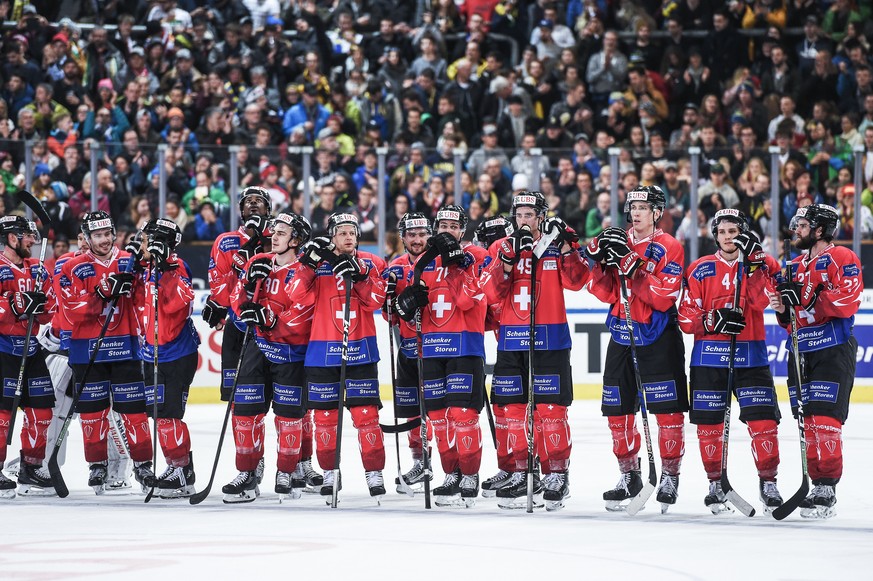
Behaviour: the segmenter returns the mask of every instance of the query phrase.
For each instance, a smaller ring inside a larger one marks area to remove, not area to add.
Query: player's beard
[[[31,258],[32,254],[31,247],[25,247],[23,240],[19,239],[19,244],[14,250],[17,256],[23,260],[29,258]]]
[[[816,242],[812,228],[806,236],[795,235],[795,247],[801,250],[807,250],[813,247]]]

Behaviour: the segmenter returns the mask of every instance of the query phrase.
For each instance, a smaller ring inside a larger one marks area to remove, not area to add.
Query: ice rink
[[[63,473],[72,493],[66,498],[18,498],[0,503],[0,580],[84,579],[269,579],[273,577],[327,579],[547,579],[686,580],[749,579],[784,580],[873,579],[873,501],[869,492],[873,475],[873,404],[854,404],[844,432],[845,470],[838,492],[837,516],[827,521],[806,521],[796,513],[781,522],[760,514],[750,519],[737,513],[715,516],[702,504],[707,488],[694,429],[686,425],[686,449],[677,504],[663,516],[654,497],[637,517],[604,511],[601,494],[619,478],[607,428],[595,401],[577,401],[571,408],[572,437],[571,496],[562,512],[499,510],[494,499],[479,499],[474,509],[424,509],[423,497],[399,496],[393,488],[396,466],[394,435],[387,436],[386,494],[380,507],[368,496],[351,421],[345,421],[343,468],[344,484],[338,509],[330,509],[318,494],[280,504],[272,491],[275,472],[275,446],[272,417],[268,417],[267,468],[260,498],[251,504],[223,505],[219,488],[235,475],[232,440],[227,438],[212,495],[200,506],[155,498],[145,506],[142,495],[96,496],[87,485],[87,467],[83,460],[80,428],[74,423]],[[208,479],[224,409],[221,405],[191,405],[186,416],[192,432],[198,491]],[[731,436],[730,475],[734,488],[758,508],[757,481],[746,431],[735,418]],[[796,426],[783,403],[779,488],[786,499],[800,486],[800,468]],[[484,448],[482,478],[496,472],[495,455],[483,413]],[[402,434],[401,460],[405,471],[412,463]],[[390,421],[390,401],[382,413],[383,424]],[[443,480],[436,460],[437,485]]]

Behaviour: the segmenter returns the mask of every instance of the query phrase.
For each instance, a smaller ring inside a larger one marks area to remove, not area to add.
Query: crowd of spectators
[[[313,229],[323,232],[329,214],[344,207],[360,216],[363,241],[376,242],[379,188],[386,192],[387,231],[409,209],[431,216],[445,203],[461,203],[470,213],[469,239],[480,220],[508,211],[512,194],[537,182],[553,213],[561,215],[585,238],[609,226],[610,188],[619,183],[619,200],[636,185],[661,185],[669,199],[662,227],[684,241],[695,231],[709,238],[708,221],[719,207],[742,208],[763,237],[774,219],[784,228],[798,206],[825,202],[838,208],[843,220],[838,239],[851,239],[854,227],[873,238],[873,77],[868,37],[873,38],[870,2],[849,0],[637,0],[535,0],[179,0],[16,3],[0,0],[0,21],[12,21],[0,38],[0,214],[21,210],[13,195],[31,175],[33,191],[50,210],[52,240],[74,239],[81,216],[91,208],[92,182],[96,183],[97,207],[110,212],[121,230],[130,232],[161,212],[181,225],[185,240],[211,240],[228,228],[237,192],[230,191],[229,145],[237,146],[239,186],[261,185],[270,192],[274,210],[303,211],[301,146],[313,146],[311,181]],[[701,147],[698,216],[688,211],[691,174],[687,147]],[[862,214],[854,217],[854,147],[863,146]],[[159,208],[158,148],[165,143],[166,206]],[[380,184],[376,148],[388,147],[385,182]],[[619,175],[612,176],[606,151],[620,146]],[[779,146],[779,175],[770,175],[769,145]],[[775,214],[768,198],[772,181],[778,181],[781,203]],[[461,176],[456,176],[455,152],[464,151]]]

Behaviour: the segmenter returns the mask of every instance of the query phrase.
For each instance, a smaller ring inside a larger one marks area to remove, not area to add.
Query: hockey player
[[[417,353],[415,325],[399,318],[392,302],[393,321],[388,321],[392,325],[398,325],[400,340],[396,363],[396,386],[394,396],[394,408],[395,418],[420,418],[418,391],[419,381],[416,361]],[[388,266],[383,276],[386,280],[386,295],[388,300],[394,301],[399,293],[403,291],[412,279],[415,262],[427,249],[427,242],[433,232],[431,223],[423,213],[405,213],[398,223],[399,234],[407,252],[394,259]],[[426,478],[430,480],[431,476],[426,474],[422,462],[423,449],[420,429],[412,429],[407,432],[408,443],[413,459],[413,467],[402,476],[406,484],[415,488],[420,488]],[[403,493],[398,476],[395,480],[399,493]],[[383,316],[388,318],[388,309],[383,309]]]
[[[438,249],[440,255],[424,267],[419,285],[410,280],[395,301],[395,309],[399,317],[408,323],[414,322],[417,311],[421,308],[422,350],[425,402],[445,475],[444,484],[433,489],[436,506],[473,506],[479,491],[479,471],[482,449],[479,416],[484,400],[484,326],[486,303],[478,281],[479,263],[472,254],[463,250],[459,242],[466,228],[467,216],[459,206],[446,206],[437,212],[434,225],[437,233],[428,240],[428,246]],[[480,247],[473,247],[476,251],[484,252]]]
[[[258,253],[247,263],[243,277],[232,294],[232,303],[242,322],[255,326],[257,348],[248,348],[244,354],[234,400],[233,425],[237,469],[241,471],[236,479],[223,488],[225,503],[252,502],[259,492],[254,471],[264,454],[265,414],[273,406],[278,446],[278,455],[275,491],[281,497],[299,498],[304,482],[302,469],[298,471],[306,412],[304,393],[305,382],[304,363],[313,310],[312,305],[301,307],[290,301],[288,288],[300,266],[297,257],[298,248],[310,240],[311,227],[305,218],[281,212],[272,224],[271,253]],[[291,478],[297,471],[298,479]]]
[[[61,282],[67,314],[72,326],[69,353],[77,388],[82,390],[77,406],[84,436],[85,459],[90,465],[89,483],[98,495],[104,493],[107,474],[107,438],[111,407],[121,415],[129,443],[129,452],[134,464],[134,475],[144,490],[154,486],[155,480],[151,462],[152,450],[139,345],[140,327],[132,292],[145,292],[133,275],[134,259],[129,252],[115,248],[116,230],[109,213],[98,211],[85,215],[81,228],[88,242],[89,250],[63,264]],[[108,316],[109,321],[103,341],[85,385],[81,385],[93,347]]]
[[[143,231],[146,251],[141,258],[146,266],[142,276],[146,290],[135,297],[142,312],[142,332],[143,340],[141,354],[143,360],[146,391],[157,397],[157,420],[158,439],[168,467],[157,479],[158,495],[167,499],[188,497],[194,494],[195,477],[189,430],[183,419],[190,386],[197,368],[200,339],[190,317],[194,295],[190,271],[187,264],[174,252],[182,237],[181,228],[170,220],[156,219],[147,223]],[[158,385],[154,386],[154,324],[158,325]],[[158,308],[156,323],[153,302],[153,292],[157,292]]]
[[[801,381],[796,377],[793,353],[789,353],[788,370],[789,391],[796,414],[797,385],[801,383],[808,470],[814,487],[800,506],[802,516],[808,518],[828,518],[833,516],[836,502],[835,487],[842,475],[842,425],[846,422],[855,373],[857,341],[852,332],[854,317],[859,308],[863,286],[860,259],[847,247],[833,245],[833,238],[839,227],[839,216],[831,206],[818,204],[799,209],[790,223],[794,246],[803,252],[790,263],[794,274],[777,286],[778,295],[771,298],[771,304],[777,312],[780,324],[790,330],[789,308],[794,310],[797,327],[797,337],[801,359]]]
[[[610,305],[607,321],[611,336],[607,351],[603,381],[602,414],[607,417],[614,450],[622,476],[615,488],[604,493],[607,511],[623,510],[630,499],[638,494],[643,487],[637,455],[642,441],[635,420],[635,413],[640,404],[620,288],[620,276],[627,280],[631,315],[634,321],[636,352],[647,411],[657,418],[662,472],[657,498],[663,505],[675,504],[678,494],[678,480],[684,448],[684,412],[688,410],[687,380],[684,369],[684,343],[677,322],[676,302],[679,298],[685,251],[676,240],[656,226],[664,212],[666,201],[663,191],[658,186],[644,186],[628,193],[624,207],[625,218],[632,225],[628,231],[614,226],[589,241],[586,251],[596,264],[588,288],[595,297]]]
[[[768,291],[772,293],[772,278],[779,270],[778,263],[763,251],[754,234],[750,232],[745,215],[737,209],[723,209],[716,212],[710,228],[719,248],[716,254],[702,257],[690,265],[684,280],[684,296],[678,308],[680,328],[695,338],[690,364],[691,406],[689,418],[696,425],[701,456],[710,484],[705,503],[715,514],[728,510],[721,487],[722,455],[726,398],[733,397],[728,391],[728,361],[733,359],[735,368],[732,388],[740,408],[740,420],[746,424],[751,438],[753,457],[758,471],[760,496],[766,513],[783,504],[776,483],[779,454],[777,431],[780,415],[766,348],[763,312],[769,303]],[[739,304],[734,304],[739,253],[743,254],[744,271]],[[730,336],[736,336],[735,351],[730,351]]]
[[[37,259],[32,257],[32,247],[40,237],[34,223],[20,216],[0,216],[0,233],[3,250],[0,254],[0,353],[0,378],[4,384],[0,407],[0,466],[5,462],[8,445],[13,435],[9,434],[14,394],[17,389],[25,347],[28,353],[19,402],[22,412],[21,446],[18,479],[20,495],[55,496],[49,475],[40,468],[46,453],[46,432],[51,422],[54,393],[43,353],[35,337],[40,325],[49,324],[55,304],[51,277]],[[14,498],[16,494],[16,483],[0,472],[0,498]],[[33,317],[33,332],[28,345],[24,345],[27,332],[28,322]]]
[[[334,483],[339,389],[345,389],[345,400],[356,428],[369,492],[374,497],[381,497],[385,492],[382,472],[385,462],[383,434],[379,425],[378,410],[381,406],[377,365],[379,357],[375,334],[374,311],[382,307],[386,296],[385,284],[380,273],[386,267],[383,259],[356,249],[360,233],[357,216],[351,214],[335,213],[328,220],[328,237],[317,238],[305,245],[300,258],[303,268],[296,273],[290,291],[291,304],[314,305],[312,329],[305,360],[308,406],[315,410],[315,434],[319,464],[326,472],[320,494],[332,497],[334,484],[341,489],[341,482]],[[349,339],[347,357],[346,386],[340,386],[345,287],[347,277],[351,279],[352,289],[349,317]]]
[[[522,192],[512,199],[512,214],[517,228],[513,234],[495,243],[498,260],[494,260],[483,270],[481,282],[489,304],[501,304],[497,358],[492,383],[492,401],[502,407],[507,427],[508,440],[514,463],[512,477],[507,485],[497,490],[498,504],[505,508],[519,508],[525,505],[519,500],[526,495],[526,469],[528,458],[526,423],[529,365],[534,365],[533,395],[536,415],[536,443],[544,474],[543,497],[549,509],[560,509],[569,494],[568,473],[571,445],[567,408],[572,403],[573,391],[570,355],[571,342],[563,294],[564,289],[580,291],[588,280],[590,272],[579,251],[577,235],[559,218],[546,218],[547,205],[542,192]],[[541,235],[558,235],[536,262],[536,295],[531,297],[531,270],[533,251]],[[535,361],[529,361],[530,317],[535,309]]]

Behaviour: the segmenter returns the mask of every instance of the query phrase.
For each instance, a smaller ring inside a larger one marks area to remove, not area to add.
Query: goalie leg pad
[[[159,418],[157,423],[159,440],[162,451],[168,465],[174,467],[183,467],[187,465],[189,460],[190,444],[190,436],[188,427],[184,421],[180,419],[170,418]]]
[[[636,426],[636,417],[634,413],[629,415],[608,416],[608,424],[613,440],[613,452],[617,459],[621,472],[626,473],[638,469],[637,457],[641,446],[641,436]]]
[[[144,462],[151,461],[153,452],[152,446],[151,433],[148,421],[148,417],[146,413],[120,413],[125,428],[131,459],[135,462]]]
[[[233,416],[233,430],[236,449],[236,467],[240,472],[255,471],[264,453],[264,435],[265,431],[264,420],[264,413],[251,416]]]
[[[85,460],[89,463],[106,463],[108,459],[107,440],[107,436],[109,428],[109,410],[105,409],[97,412],[81,412],[80,419],[83,435]]]
[[[458,456],[457,451],[454,446],[455,438],[455,429],[454,422],[447,407],[443,409],[428,411],[429,424],[433,431],[443,470],[447,474],[451,473],[458,468]]]
[[[670,475],[679,475],[682,458],[684,454],[684,413],[672,413],[668,414],[655,414],[659,429],[658,440],[663,472]]]
[[[47,439],[47,432],[52,420],[52,409],[24,407],[22,431],[20,435],[21,441],[21,456],[24,462],[34,465],[40,465],[45,458]]]
[[[570,455],[572,448],[572,443],[568,418],[568,411],[566,406],[547,404],[537,404],[537,410],[542,421],[543,445],[547,452],[548,462],[548,471],[544,468],[544,472],[565,472],[569,466]]]
[[[285,418],[276,416],[274,420],[277,434],[277,448],[278,452],[277,467],[280,472],[292,473],[296,468],[298,463],[301,458],[304,426],[308,421],[308,417],[302,418]]]
[[[751,437],[752,453],[760,479],[767,481],[774,480],[777,474],[780,459],[779,454],[779,448],[777,436],[778,426],[776,420],[750,420],[746,426]]]
[[[334,469],[337,432],[337,410],[316,410],[314,416],[316,453],[319,465],[325,471]]]
[[[724,423],[709,425],[697,425],[697,434],[702,462],[708,478],[711,481],[719,479],[722,471],[722,457],[723,443]]]
[[[449,412],[455,427],[455,447],[458,459],[458,464],[462,474],[467,475],[477,474],[480,468],[482,453],[482,433],[479,421],[479,414],[475,409],[467,408],[449,408]]]
[[[358,432],[358,439],[364,470],[368,472],[384,470],[385,464],[384,436],[379,423],[378,409],[374,404],[365,406],[354,406],[349,408],[353,424]]]

